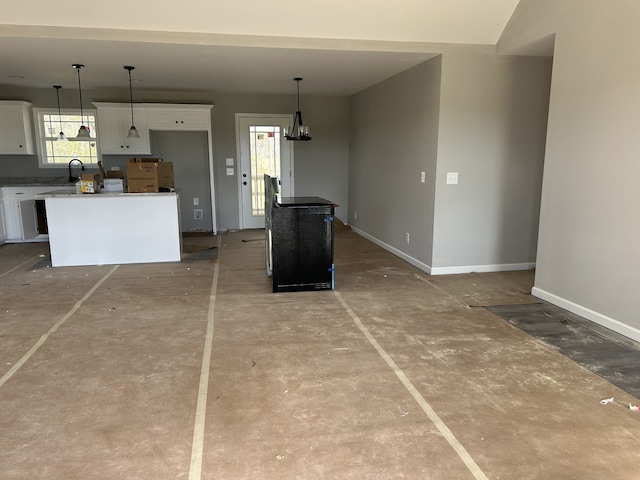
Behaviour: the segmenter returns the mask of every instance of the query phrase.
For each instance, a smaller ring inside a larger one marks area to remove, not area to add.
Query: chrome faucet
[[[85,171],[85,168],[82,161],[76,158],[74,158],[69,162],[68,166],[69,172],[69,182],[72,183],[78,181],[80,177],[76,177],[72,175],[72,162],[76,162],[80,163],[82,172],[83,171]]]

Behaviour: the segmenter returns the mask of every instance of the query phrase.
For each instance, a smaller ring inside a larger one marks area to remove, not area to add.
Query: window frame
[[[46,141],[55,138],[46,136],[44,120],[44,115],[58,115],[58,108],[34,108],[33,112],[37,135],[36,143],[39,168],[68,168],[68,163],[51,163],[47,162],[47,156]],[[85,166],[98,168],[97,162],[101,161],[101,154],[99,144],[99,130],[97,126],[97,109],[83,109],[82,113],[86,116],[89,115],[93,117],[96,126],[95,131],[91,132],[93,136],[89,139],[85,140],[77,140],[70,135],[67,135],[70,142],[86,142],[91,141],[96,143],[95,147],[96,153],[95,162],[83,162]],[[60,109],[60,115],[75,115],[80,116],[81,112],[80,109]]]

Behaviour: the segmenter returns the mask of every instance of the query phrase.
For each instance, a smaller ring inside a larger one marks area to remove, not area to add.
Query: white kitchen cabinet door
[[[161,105],[148,108],[149,130],[177,130],[194,131],[209,130],[211,119],[211,105]]]
[[[75,192],[75,186],[61,185],[41,185],[43,186],[25,187],[0,187],[2,202],[4,220],[0,229],[0,240],[4,231],[5,239],[0,241],[0,243],[10,243],[26,241],[35,239],[37,241],[46,241],[47,237],[46,234],[40,234],[38,224],[37,210],[34,196],[42,193],[56,191],[71,193]]]
[[[27,102],[17,101],[2,101],[0,104],[0,154],[27,155],[31,155],[35,153],[33,140],[33,136],[31,118],[31,104]]]
[[[18,204],[20,214],[21,240],[29,240],[38,236],[38,229],[36,208],[34,199],[20,201]]]
[[[0,200],[0,244],[2,244],[6,242],[7,236],[6,226],[4,212],[4,202]]]
[[[22,231],[20,215],[19,203],[24,200],[33,199],[30,187],[2,187],[2,196],[3,200],[7,241],[22,241]]]
[[[95,104],[97,108],[99,144],[101,154],[127,155],[150,154],[150,145],[146,111],[142,109],[134,107],[134,118],[135,126],[141,138],[127,138],[128,132],[131,125],[131,113],[130,106],[122,107],[101,107],[100,104]]]

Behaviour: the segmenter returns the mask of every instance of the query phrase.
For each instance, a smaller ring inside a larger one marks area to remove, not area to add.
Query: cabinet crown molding
[[[137,103],[133,102],[134,108],[161,109],[211,109],[215,106],[212,104],[177,104],[155,103]],[[97,108],[130,108],[130,102],[91,102]]]

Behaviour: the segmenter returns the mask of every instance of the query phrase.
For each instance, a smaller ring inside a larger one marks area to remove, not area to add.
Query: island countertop
[[[75,192],[75,187],[67,191],[57,190],[39,193],[34,195],[35,198],[61,197],[72,198],[83,198],[116,197],[129,197],[142,196],[146,197],[153,196],[173,196],[178,195],[179,191],[169,192],[132,193],[124,192],[108,192],[102,191],[98,193],[89,194],[79,193]]]

